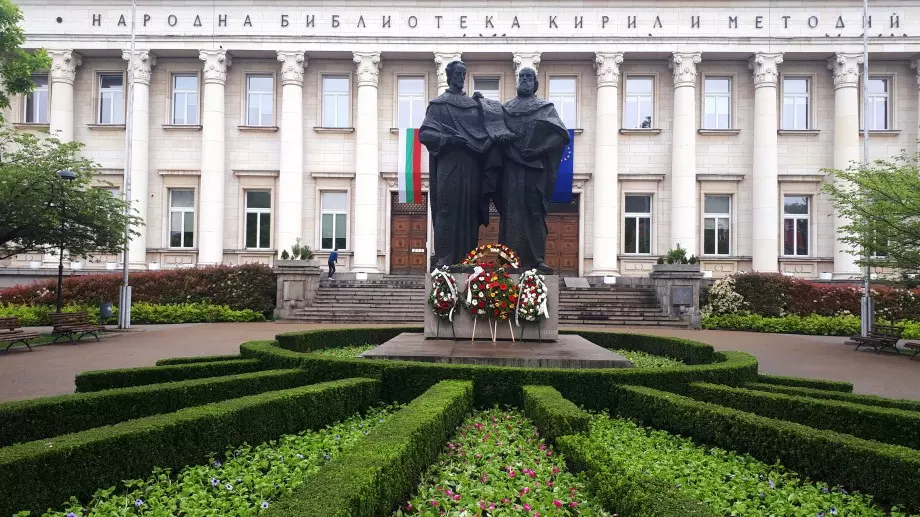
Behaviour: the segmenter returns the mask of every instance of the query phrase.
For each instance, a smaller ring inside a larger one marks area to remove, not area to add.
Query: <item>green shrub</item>
[[[853,391],[853,385],[849,382],[818,379],[803,378],[786,376],[779,376],[763,374],[757,375],[757,382],[761,383],[793,387],[807,388],[838,392],[849,393]]]
[[[787,386],[763,383],[749,383],[744,386],[759,391],[767,391],[823,399],[837,400],[870,406],[894,408],[920,412],[920,401],[904,399],[892,399],[878,396],[848,393],[803,387]]]
[[[472,385],[462,382],[440,382],[369,434],[361,447],[350,450],[333,459],[290,495],[270,507],[265,515],[272,516],[375,517],[389,514],[408,491],[412,489],[426,467],[436,459],[445,442],[472,408]]]
[[[419,327],[393,327],[389,328],[363,328],[341,329],[323,329],[283,333],[276,335],[277,345],[284,349],[296,352],[308,352],[325,349],[368,344],[378,345],[391,339],[403,333],[420,333],[424,330]]]
[[[183,364],[214,362],[236,360],[242,359],[242,355],[236,354],[238,355],[219,355],[209,356],[187,357],[181,357],[162,359],[155,362],[156,366],[165,366]]]
[[[767,392],[760,392],[748,389],[702,383],[690,383],[688,395],[696,399],[758,414],[762,416],[795,422],[819,429],[826,429],[857,436],[862,438],[920,449],[920,413],[901,409],[872,407],[846,402]]]
[[[789,315],[780,317],[767,317],[755,314],[747,315],[732,315],[710,316],[703,318],[702,324],[703,328],[710,329],[739,330],[772,333],[816,335],[841,336],[851,336],[860,334],[860,320],[858,316],[851,315],[831,316],[825,316],[813,314],[808,316]],[[893,324],[904,328],[901,336],[906,339],[920,339],[920,321],[898,321]],[[890,321],[878,320],[879,324],[892,324]]]
[[[548,386],[523,386],[524,409],[525,413],[534,423],[548,442],[553,442],[557,437],[569,434],[586,433],[590,416],[570,401],[565,399],[556,389]]]
[[[214,322],[245,322],[264,321],[265,317],[261,313],[248,309],[235,310],[225,305],[215,305],[207,303],[157,304],[142,302],[132,303],[132,322],[136,324],[164,324]],[[54,306],[0,305],[0,317],[18,317],[22,326],[51,326],[51,315],[55,310]],[[100,313],[98,305],[81,305],[69,304],[63,307],[63,312],[73,312],[86,311],[90,321],[100,324]],[[118,320],[118,307],[113,309],[112,317],[101,323],[111,323]]]
[[[180,364],[176,365],[88,371],[77,375],[75,379],[76,392],[89,392],[143,385],[244,373],[252,372],[265,369],[258,360],[248,359],[238,360]]]
[[[700,365],[718,362],[720,358],[711,345],[684,339],[648,335],[613,332],[587,331],[562,331],[561,334],[576,334],[601,347],[612,350],[625,350],[648,353],[648,354],[668,357],[689,365]]]
[[[261,443],[285,434],[320,428],[365,409],[379,400],[380,383],[369,379],[349,379],[340,381],[260,394],[217,403],[183,409],[171,414],[157,415],[58,437],[0,448],[0,482],[5,496],[0,501],[0,516],[26,509],[39,512],[62,503],[70,496],[88,497],[98,488],[112,485],[122,480],[146,476],[154,467],[175,468],[206,460],[210,452],[245,443]]]
[[[692,437],[695,441],[753,455],[768,463],[776,461],[811,478],[864,491],[883,502],[906,505],[911,511],[920,508],[920,457],[920,451],[863,439],[827,430],[819,430],[799,424],[765,417],[692,399],[675,394],[639,386],[615,386],[612,390],[615,411],[624,416],[639,419],[643,424]]]
[[[56,396],[0,404],[0,446],[52,437],[125,421],[136,418],[175,411],[182,408],[230,399],[274,390],[285,389],[309,384],[309,379],[302,370],[276,370],[230,376],[200,379]]]

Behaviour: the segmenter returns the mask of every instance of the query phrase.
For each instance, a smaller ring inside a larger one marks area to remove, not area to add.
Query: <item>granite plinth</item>
[[[498,321],[497,339],[512,341],[512,332],[515,340],[521,339],[521,334],[527,340],[555,341],[559,337],[558,324],[559,276],[547,274],[544,278],[548,289],[547,306],[549,317],[539,323],[539,334],[537,324],[521,322],[521,326],[516,326],[511,316],[511,325],[506,321]],[[427,304],[427,295],[425,308],[424,333],[425,338],[469,340],[473,337],[474,320],[469,312],[464,309],[462,299],[453,314],[453,330],[450,321],[438,318]],[[488,318],[480,317],[475,326],[475,340],[491,342]],[[451,274],[456,282],[462,298],[466,290],[466,284],[469,274],[461,272],[452,272]],[[426,293],[431,293],[431,277],[426,277]],[[519,281],[520,274],[512,274],[511,276],[516,285]]]
[[[375,359],[404,360],[442,363],[541,368],[629,368],[634,365],[624,357],[576,335],[561,335],[553,342],[517,341],[481,341],[442,339],[426,339],[422,334],[404,333],[364,353],[360,357]]]

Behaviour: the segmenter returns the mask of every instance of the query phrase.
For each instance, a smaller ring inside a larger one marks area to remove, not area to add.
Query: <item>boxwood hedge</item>
[[[757,382],[784,386],[808,388],[849,393],[853,391],[853,385],[848,382],[826,380],[805,378],[759,374],[757,378]]]
[[[746,387],[760,391],[766,391],[816,398],[837,400],[870,406],[896,408],[912,411],[920,411],[920,400],[894,399],[871,395],[848,393],[808,388],[759,383],[747,383]]]
[[[242,357],[238,355],[218,355],[210,356],[188,357],[182,357],[162,359],[155,362],[156,366],[164,366],[182,364],[187,364],[222,361],[237,360],[241,359]]]
[[[558,437],[563,435],[584,433],[588,431],[589,415],[580,409],[573,403],[565,398],[554,388],[547,386],[523,386],[524,409],[525,413],[533,422],[547,441],[552,442]]]
[[[247,359],[224,361],[200,362],[162,366],[88,371],[77,375],[75,379],[76,392],[88,392],[175,381],[230,375],[252,372],[264,369],[258,360]]]

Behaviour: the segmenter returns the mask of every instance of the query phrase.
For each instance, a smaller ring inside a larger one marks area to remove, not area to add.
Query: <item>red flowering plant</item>
[[[448,271],[446,267],[434,270],[431,274],[432,281],[431,286],[431,290],[428,297],[428,303],[434,314],[440,318],[452,321],[454,311],[459,301],[459,293],[456,281]]]
[[[461,263],[461,265],[474,265],[480,261],[486,254],[491,253],[497,254],[500,260],[512,268],[520,268],[520,260],[517,254],[510,248],[502,244],[494,243],[490,243],[478,247],[468,253]]]
[[[492,271],[488,283],[488,295],[490,302],[490,308],[489,313],[490,317],[497,321],[499,320],[503,321],[508,319],[514,312],[518,301],[518,289],[505,268],[499,268]]]
[[[495,264],[486,262],[478,265],[470,275],[467,280],[467,287],[465,301],[465,305],[471,316],[475,319],[481,316],[489,316],[492,306],[492,297],[490,297],[490,288],[491,278],[495,268]]]

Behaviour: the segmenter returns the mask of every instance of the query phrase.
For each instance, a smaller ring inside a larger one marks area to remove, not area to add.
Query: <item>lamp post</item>
[[[863,126],[863,169],[868,169],[870,161],[869,154],[869,141],[870,127],[868,117],[869,51],[868,22],[868,0],[863,0],[863,88],[861,105]],[[863,295],[861,299],[860,315],[861,325],[861,335],[865,337],[872,331],[874,320],[874,307],[870,289],[871,271],[870,261],[871,251],[864,245],[864,256]]]
[[[62,291],[63,273],[63,262],[65,225],[66,209],[66,196],[62,187],[61,192],[61,232],[59,246],[59,260],[56,299],[56,312],[61,314],[63,301]],[[60,180],[69,182],[76,178],[76,174],[70,170],[62,170],[57,172]]]

